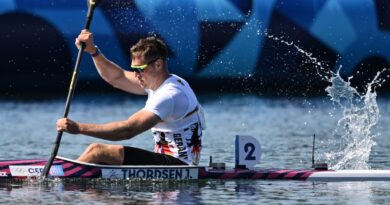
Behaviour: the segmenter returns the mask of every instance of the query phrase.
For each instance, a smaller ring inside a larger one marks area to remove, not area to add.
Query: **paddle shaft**
[[[71,80],[65,106],[63,118],[67,118],[69,112],[75,89],[82,59],[83,55],[83,52],[86,46],[83,42],[80,47],[78,53],[77,58]],[[51,155],[45,166],[41,175],[42,176],[46,178],[48,175],[51,167],[58,152],[63,132],[64,131],[58,131],[55,143],[53,144],[52,151]],[[85,25],[84,29],[89,29],[92,19],[95,6],[94,4],[91,4],[88,9],[88,11]]]

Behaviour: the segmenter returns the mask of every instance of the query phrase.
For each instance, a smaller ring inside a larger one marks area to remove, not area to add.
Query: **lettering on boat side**
[[[5,172],[0,172],[0,177],[7,177],[7,173]]]
[[[12,176],[40,176],[43,171],[44,167],[45,166],[25,166],[11,165],[10,167],[9,165],[10,172]],[[64,172],[61,165],[55,165],[51,167],[49,174],[52,176],[64,176]]]
[[[161,168],[137,168],[115,169],[102,169],[102,178],[121,179],[143,178],[144,179],[170,179],[175,180],[194,179],[198,179],[198,168],[194,167],[195,168],[165,168],[167,169]]]

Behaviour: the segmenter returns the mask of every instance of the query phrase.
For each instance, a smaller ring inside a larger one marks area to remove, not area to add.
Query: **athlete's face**
[[[138,79],[139,83],[139,85],[143,88],[150,89],[150,88],[152,81],[153,75],[152,75],[154,67],[154,62],[157,60],[155,60],[152,62],[146,62],[143,57],[135,57],[132,59],[131,66],[134,67],[143,67],[143,69],[141,69],[135,70],[134,74],[137,79]],[[145,66],[146,64],[146,68]]]

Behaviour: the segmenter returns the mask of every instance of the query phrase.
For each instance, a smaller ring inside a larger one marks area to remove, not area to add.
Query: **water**
[[[371,132],[372,128],[379,122],[379,110],[376,99],[377,95],[375,88],[385,82],[385,78],[378,77],[386,70],[381,71],[383,72],[378,72],[372,81],[367,86],[366,92],[362,95],[354,88],[350,86],[349,78],[347,82],[343,80],[338,73],[334,74],[330,81],[333,85],[326,88],[326,90],[331,98],[332,101],[342,108],[343,114],[336,127],[333,136],[341,139],[337,144],[345,144],[345,146],[339,146],[337,151],[331,151],[325,154],[326,156],[326,161],[330,161],[332,169],[369,169],[368,161],[372,148],[375,144],[374,139],[377,134]]]
[[[317,72],[317,76],[322,80],[332,84],[325,89],[331,101],[342,109],[342,115],[338,122],[336,127],[331,135],[328,135],[327,140],[321,144],[322,152],[319,159],[329,164],[331,169],[339,170],[340,169],[370,169],[368,162],[372,148],[375,144],[374,137],[381,133],[373,134],[371,132],[372,128],[376,125],[379,119],[379,109],[376,100],[377,94],[375,89],[382,86],[389,77],[387,73],[388,68],[384,68],[375,75],[373,80],[363,87],[364,89],[361,93],[351,85],[350,80],[354,78],[351,76],[344,80],[339,73],[343,66],[338,69],[336,73],[331,70],[330,66],[300,47],[293,42],[288,42],[281,37],[270,35],[265,31],[264,35],[268,38],[281,43],[288,47],[292,47],[296,50],[294,54],[298,54],[304,57],[306,63],[310,63]]]
[[[0,183],[0,203],[12,204],[43,203],[81,204],[134,203],[149,203],[153,204],[168,203],[172,204],[195,203],[218,204],[222,201],[249,203],[333,204],[357,203],[370,204],[383,204],[390,199],[390,184],[385,182],[364,182],[318,183],[295,181],[272,181],[238,180],[227,181],[212,180],[208,181],[182,182],[127,182],[122,183],[94,182],[77,182],[59,181],[46,184],[26,183]],[[260,167],[299,168],[308,168],[311,164],[311,151],[312,135],[316,133],[317,141],[327,142],[343,117],[343,108],[333,103],[328,96],[312,98],[271,98],[253,95],[212,93],[199,96],[205,109],[209,127],[204,136],[201,164],[206,165],[211,154],[215,161],[226,162],[228,166],[234,166],[234,136],[238,134],[253,135],[261,141],[263,149]],[[35,101],[0,101],[0,148],[0,159],[47,158],[51,151],[51,145],[56,136],[55,121],[63,113],[64,98]],[[143,106],[145,99],[126,95],[94,94],[96,95],[76,95],[69,116],[74,120],[99,123],[125,119],[131,114]],[[371,128],[372,138],[376,143],[372,148],[367,163],[372,169],[390,169],[389,152],[390,143],[388,139],[390,116],[390,99],[385,97],[376,97],[380,115],[377,124]],[[60,148],[59,155],[75,159],[92,142],[108,142],[84,136],[64,134]],[[121,143],[128,145],[153,150],[152,136],[148,131],[135,138]],[[318,147],[317,155],[330,151]]]

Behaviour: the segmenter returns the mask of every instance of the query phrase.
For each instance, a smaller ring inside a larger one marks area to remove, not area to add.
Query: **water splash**
[[[368,162],[371,150],[375,143],[374,139],[379,133],[375,134],[371,132],[372,128],[376,125],[379,119],[379,110],[376,99],[377,95],[375,88],[382,85],[385,81],[385,79],[379,76],[387,70],[385,68],[381,71],[379,71],[371,82],[367,84],[365,93],[361,94],[354,88],[350,84],[351,76],[346,82],[339,74],[339,72],[333,74],[330,81],[333,84],[325,89],[332,101],[340,107],[342,111],[342,117],[338,121],[337,126],[333,133],[333,137],[337,137],[339,139],[334,141],[338,146],[324,154],[326,160],[329,164],[331,168],[336,170],[343,169],[370,169]]]
[[[269,35],[267,31],[263,34],[268,38],[281,43],[289,47],[291,47],[295,48],[296,52],[300,54],[306,58],[308,60],[304,63],[309,63],[313,65],[316,71],[318,76],[321,77],[322,80],[329,81],[332,75],[331,71],[329,64],[320,61],[318,58],[314,57],[312,53],[306,51],[302,48],[297,45],[292,41],[288,42],[289,41],[284,40],[283,36],[279,37],[270,34]]]
[[[379,119],[379,109],[376,100],[377,94],[375,89],[380,86],[385,82],[385,78],[379,78],[387,70],[386,68],[378,72],[372,81],[366,85],[366,91],[362,94],[357,91],[356,88],[352,87],[350,81],[354,76],[349,77],[346,82],[340,75],[339,72],[342,67],[335,74],[329,67],[329,65],[322,62],[317,58],[313,57],[312,53],[307,52],[292,42],[285,41],[282,37],[271,35],[265,32],[266,37],[284,44],[287,46],[295,48],[297,52],[306,58],[308,62],[313,65],[321,79],[332,84],[325,89],[332,101],[342,109],[342,117],[338,121],[337,125],[331,136],[327,136],[328,140],[325,146],[329,151],[324,152],[322,157],[329,164],[330,168],[337,170],[342,169],[370,169],[368,162],[371,150],[375,143],[374,139],[379,133],[375,134],[371,132],[372,128],[376,125]]]

